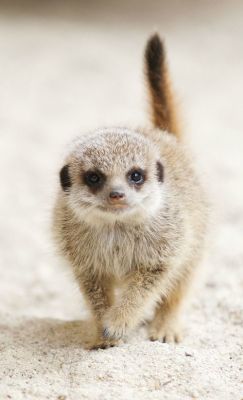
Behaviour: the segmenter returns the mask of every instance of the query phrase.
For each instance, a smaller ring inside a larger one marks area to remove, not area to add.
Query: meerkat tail
[[[149,88],[152,112],[152,118],[154,126],[173,134],[177,137],[180,137],[180,132],[178,124],[175,106],[174,102],[174,98],[167,66],[165,50],[163,43],[158,34],[155,34],[148,40],[145,52],[145,63],[147,79],[149,84]]]

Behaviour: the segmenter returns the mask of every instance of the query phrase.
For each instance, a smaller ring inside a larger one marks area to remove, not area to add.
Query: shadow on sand
[[[56,319],[34,318],[30,319],[27,319],[13,325],[1,324],[0,329],[1,334],[7,341],[8,345],[13,345],[17,347],[33,348],[37,347],[42,348],[47,350],[65,348],[79,348],[84,347],[92,337],[94,333],[94,331],[91,320],[71,321],[64,321]],[[1,347],[4,346],[4,340]]]

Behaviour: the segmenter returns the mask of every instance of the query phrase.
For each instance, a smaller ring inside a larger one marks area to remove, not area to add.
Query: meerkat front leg
[[[161,304],[156,307],[155,314],[153,319],[149,325],[148,329],[149,339],[152,341],[160,341],[166,343],[178,343],[182,340],[181,325],[179,319],[179,309],[178,304],[174,304],[173,299],[164,299]]]
[[[105,338],[110,338],[117,339],[121,338],[138,325],[143,318],[144,310],[149,302],[156,302],[159,298],[161,293],[160,291],[162,286],[164,271],[162,267],[151,271],[139,270],[130,274],[125,281],[124,289],[118,304],[112,306],[106,313],[104,317],[104,329],[103,334]]]
[[[117,344],[117,341],[112,339],[104,338],[102,334],[103,328],[102,320],[104,315],[108,308],[112,306],[113,300],[113,286],[111,281],[106,277],[102,276],[98,277],[90,275],[84,276],[83,274],[79,281],[82,291],[91,310],[94,319],[95,327],[95,339],[88,344],[87,348],[91,349],[104,348],[111,347]]]
[[[187,292],[187,284],[180,282],[173,289],[166,297],[164,296],[158,304],[156,308],[155,313],[153,320],[149,323],[148,328],[148,332],[150,340],[155,341],[157,340],[166,343],[179,343],[182,339],[182,335],[180,319],[180,313],[182,304]]]

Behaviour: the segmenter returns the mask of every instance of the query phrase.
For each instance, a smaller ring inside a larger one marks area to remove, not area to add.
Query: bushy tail
[[[151,100],[152,117],[154,126],[173,134],[177,137],[180,137],[180,133],[177,118],[173,95],[167,67],[164,45],[159,36],[155,34],[148,40],[145,52],[146,73],[148,81]]]

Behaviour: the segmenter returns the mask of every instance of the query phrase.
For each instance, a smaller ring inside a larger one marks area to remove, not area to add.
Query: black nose
[[[125,197],[125,193],[123,192],[116,191],[112,191],[111,193],[110,191],[109,197],[112,199],[116,200],[123,199]]]

